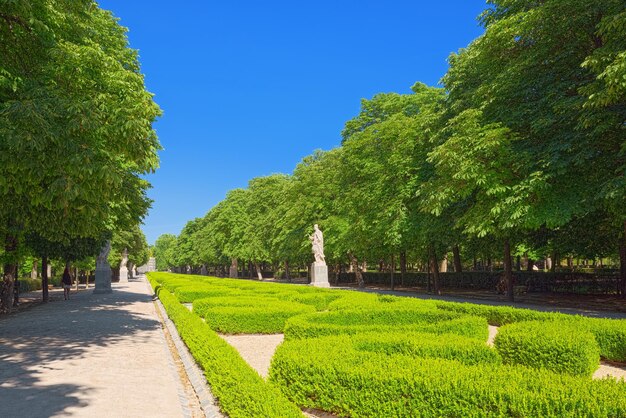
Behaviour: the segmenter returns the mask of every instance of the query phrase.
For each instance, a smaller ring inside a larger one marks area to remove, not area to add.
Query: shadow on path
[[[39,305],[15,315],[0,317],[0,408],[2,417],[48,417],[61,413],[69,407],[86,407],[97,394],[97,382],[90,386],[70,383],[73,378],[63,372],[68,365],[76,366],[79,360],[88,358],[94,352],[102,354],[102,350],[89,350],[95,347],[106,347],[124,339],[147,338],[135,334],[161,327],[160,323],[147,315],[134,313],[124,308],[132,304],[150,302],[150,295],[131,292],[120,285],[111,295],[93,295],[92,290],[74,293],[69,301],[61,300]]]

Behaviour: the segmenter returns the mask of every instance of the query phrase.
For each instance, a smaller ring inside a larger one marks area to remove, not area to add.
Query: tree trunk
[[[556,251],[555,250],[552,254],[551,265],[551,272],[555,272],[556,271],[556,267],[558,263],[558,255]]]
[[[352,268],[355,273],[357,284],[359,288],[364,288],[365,284],[363,278],[362,271],[358,262],[358,259],[351,253],[353,252],[349,252],[348,255]]]
[[[455,272],[460,273],[462,272],[462,266],[460,254],[460,250],[458,245],[453,246],[453,256],[454,266]]]
[[[78,290],[79,284],[78,268],[75,265],[74,270],[75,288],[77,290]]]
[[[521,257],[519,254],[516,258],[516,269],[518,272],[521,271]]]
[[[401,286],[405,286],[405,281],[407,270],[407,260],[406,253],[407,252],[403,251],[400,254],[400,259],[401,279]]]
[[[258,280],[261,281],[263,280],[261,267],[260,266],[258,262],[255,262],[254,264],[256,271]]]
[[[533,270],[534,264],[534,260],[533,260],[530,258],[528,258],[527,269],[528,272],[532,272]]]
[[[477,259],[474,255],[473,260],[473,271],[477,271]]]
[[[487,266],[486,266],[489,271],[493,271],[493,267],[491,258],[487,258]]]
[[[513,277],[512,272],[512,263],[510,247],[510,243],[507,238],[504,243],[504,260],[505,280],[507,284],[507,297],[509,301],[513,302],[514,300]]]
[[[0,290],[0,312],[11,312],[13,305],[15,280],[17,273],[17,267],[15,262],[13,261],[16,256],[17,248],[17,240],[14,236],[7,235],[5,238],[5,256],[7,257],[7,261],[3,269],[3,281]]]
[[[439,286],[439,267],[437,257],[435,250],[434,245],[431,245],[429,249],[430,270],[432,271],[433,285],[433,289],[432,289],[435,294],[439,295],[441,294]]]
[[[289,264],[288,260],[285,260],[284,263],[285,273],[285,277],[288,282],[292,282],[291,277],[290,271]]]
[[[439,271],[443,273],[447,273],[448,265],[448,257],[447,253],[444,253],[443,257],[440,264],[440,267]]]
[[[391,287],[392,292],[395,288],[394,278],[395,266],[395,257],[392,253],[391,258],[390,275]]]
[[[622,241],[619,247],[619,253],[620,271],[622,278],[620,281],[620,296],[622,299],[626,299],[626,221],[624,221],[624,229],[622,232]]]

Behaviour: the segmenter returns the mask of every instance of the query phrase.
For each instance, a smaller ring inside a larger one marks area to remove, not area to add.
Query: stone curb
[[[164,322],[171,336],[187,374],[190,382],[198,398],[202,409],[206,418],[222,418],[227,417],[219,409],[217,401],[213,395],[210,388],[207,383],[202,371],[193,358],[187,347],[180,337],[174,324],[168,317],[164,307],[159,299],[155,299],[156,305],[161,312]]]

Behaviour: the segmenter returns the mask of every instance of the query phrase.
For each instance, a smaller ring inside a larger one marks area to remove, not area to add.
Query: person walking
[[[64,300],[69,300],[70,291],[72,283],[72,279],[69,271],[69,267],[67,266],[66,265],[62,278],[62,284],[64,291]]]

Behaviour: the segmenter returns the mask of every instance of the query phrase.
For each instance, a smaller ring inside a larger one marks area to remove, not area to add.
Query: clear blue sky
[[[188,220],[202,216],[232,189],[246,186],[249,179],[278,172],[289,173],[302,158],[317,149],[329,149],[339,145],[342,125],[359,112],[360,98],[369,98],[379,92],[410,93],[410,87],[416,80],[435,86],[447,69],[447,56],[483,33],[475,18],[486,6],[484,0],[396,1],[224,1],[188,0],[175,2],[160,0],[100,0],[100,6],[113,12],[129,30],[130,46],[138,50],[147,85],[164,112],[156,127],[162,145],[161,168],[148,178],[154,186],[149,195],[155,201],[143,228],[151,245],[163,233],[178,234]]]

